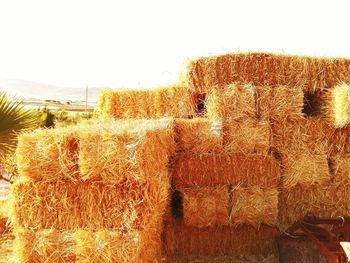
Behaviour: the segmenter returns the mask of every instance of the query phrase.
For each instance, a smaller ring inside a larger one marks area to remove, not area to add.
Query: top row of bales
[[[238,119],[247,117],[263,120],[283,121],[287,119],[297,119],[310,116],[320,116],[333,126],[339,128],[346,126],[350,121],[350,108],[349,104],[350,92],[350,60],[344,59],[300,57],[296,56],[276,55],[261,53],[249,53],[247,54],[232,54],[214,57],[196,59],[188,62],[182,70],[180,81],[179,85],[149,90],[103,90],[100,95],[97,110],[103,118],[110,117],[118,119],[151,118],[173,117],[178,118],[191,118],[195,116],[205,116],[212,120],[216,120],[232,118]]]

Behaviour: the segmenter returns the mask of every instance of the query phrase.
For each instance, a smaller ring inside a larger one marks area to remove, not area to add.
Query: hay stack
[[[244,224],[248,224],[259,228],[261,224],[264,224],[273,226],[277,225],[278,219],[278,192],[277,188],[263,188],[258,186],[246,187],[237,186],[233,187],[231,195],[232,203],[232,208],[230,214],[230,222],[235,225]]]
[[[245,154],[255,153],[263,155],[268,155],[270,148],[270,142],[271,138],[270,131],[270,126],[268,122],[264,121],[258,121],[250,119],[244,119],[239,121],[237,120],[228,120],[224,121],[223,130],[223,137],[224,147],[226,151],[234,153],[241,152]]]
[[[326,94],[325,103],[324,108],[325,114],[328,120],[333,126],[337,128],[341,128],[349,124],[350,120],[350,87],[347,83],[342,83],[329,90]]]
[[[205,153],[220,153],[224,151],[223,146],[222,124],[221,121],[210,121],[204,118],[196,118],[192,119],[175,119],[174,124],[176,147],[177,152]]]
[[[195,226],[200,228],[205,227],[227,225],[229,224],[229,194],[228,189],[225,185],[221,187],[197,187],[180,189],[183,195],[183,216],[185,226]]]
[[[299,87],[303,89],[312,91],[319,90],[334,86],[343,81],[350,82],[350,60],[341,58],[315,58],[284,55],[279,55],[264,53],[239,53],[237,54],[228,54],[219,56],[205,57],[186,62],[181,72],[180,77],[181,82],[192,89],[201,93],[205,92],[213,86],[217,85],[222,86],[234,83],[251,83],[257,86],[280,86]]]
[[[103,118],[130,119],[151,118],[174,117],[181,117],[192,116],[195,112],[195,107],[193,103],[191,93],[186,88],[177,86],[170,86],[156,89],[144,90],[125,89],[115,90],[111,90],[109,89],[101,91],[97,107],[97,111]]]
[[[277,187],[280,176],[280,165],[272,156],[264,156],[253,154],[247,155],[239,153],[240,154],[204,154],[200,155],[186,154],[178,154],[175,161],[172,177],[174,182],[177,187],[209,186],[228,185],[235,185],[239,184],[243,186],[248,186],[259,185],[263,187]]]
[[[15,228],[17,245],[15,258],[20,262],[43,262],[52,257],[54,262],[72,262],[67,257],[76,257],[78,262],[128,262],[135,257],[131,262],[150,262],[159,256],[162,219],[167,203],[170,184],[168,169],[169,159],[175,149],[171,120],[141,121],[123,122],[121,121],[76,128],[62,129],[25,134],[19,138],[21,145],[16,157],[25,164],[20,167],[27,173],[11,187],[13,203],[10,213],[11,225]],[[32,154],[40,157],[40,149],[45,146],[51,154],[43,159],[30,159],[30,164],[36,166],[31,168],[24,156]],[[63,138],[71,138],[72,130],[76,139],[72,152]],[[138,243],[129,242],[128,235],[134,236],[133,232],[140,237]],[[74,164],[74,170],[65,169],[66,173],[61,172],[66,163]],[[66,246],[66,233],[74,234],[77,229],[81,229],[72,237]],[[39,167],[48,167],[44,176],[38,173]],[[61,158],[70,162],[56,162]],[[29,142],[28,138],[36,138],[33,142]],[[62,154],[67,152],[75,154]]]

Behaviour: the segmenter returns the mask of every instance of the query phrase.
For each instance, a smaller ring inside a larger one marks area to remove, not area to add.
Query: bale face
[[[282,55],[278,55],[263,53],[239,53],[237,54],[228,54],[219,56],[205,57],[190,61],[186,63],[181,71],[180,81],[192,89],[202,93],[208,91],[214,86],[221,86],[233,83],[251,83],[257,86],[281,86],[300,87],[304,90],[322,90],[337,85],[340,81],[350,82],[350,60],[339,58],[317,58]]]
[[[326,154],[320,155],[304,152],[289,152],[282,156],[282,162],[283,168],[282,172],[283,178],[283,188],[290,188],[295,186],[299,184],[303,186],[308,186],[314,184],[320,183],[320,184],[329,180],[330,176],[328,164],[328,159]]]
[[[224,147],[227,152],[237,153],[240,152],[245,154],[256,153],[264,155],[268,154],[270,147],[270,143],[271,135],[269,123],[264,121],[259,121],[248,119],[238,121],[236,120],[230,120],[224,121],[223,130],[223,137]]]
[[[263,188],[259,186],[254,186],[246,188],[241,186],[237,186],[232,189],[232,208],[230,214],[230,222],[235,225],[244,224],[248,224],[258,228],[262,224],[270,225],[275,226],[278,221],[278,192],[277,188]]]
[[[174,182],[177,187],[207,186],[230,185],[235,185],[239,184],[243,186],[248,186],[259,185],[263,187],[277,187],[280,177],[280,165],[272,156],[264,156],[253,154],[248,155],[242,154],[206,154],[202,155],[184,154],[177,154],[175,161],[172,176]]]
[[[130,234],[124,234],[117,231],[100,230],[94,233],[86,230],[77,230],[74,234],[74,236],[76,243],[74,250],[77,259],[76,262],[124,262],[138,262],[140,250],[140,236],[136,233]]]
[[[124,227],[128,227],[139,230],[148,229],[150,224],[161,221],[167,202],[169,185],[169,181],[166,176],[161,176],[157,179],[148,183],[117,186],[110,186],[99,183],[92,184],[88,183],[81,183],[77,185],[72,183],[34,183],[29,181],[17,182],[12,186],[12,197],[14,200],[11,211],[10,217],[12,226],[17,227],[23,227],[33,229],[55,228],[60,230],[82,228],[97,229],[106,228],[110,229]]]
[[[328,154],[330,150],[329,146],[330,140],[334,133],[334,129],[329,126],[325,121],[320,118],[302,118],[304,119],[295,120],[287,122],[274,122],[271,124],[272,134],[272,145],[278,152],[282,153],[286,153],[289,151],[294,151],[311,152],[317,154]]]
[[[297,185],[291,188],[283,188],[279,198],[279,220],[282,228],[287,228],[297,221],[308,215],[325,218],[341,216],[345,217],[350,215],[350,198],[348,189],[349,187],[349,180],[344,180],[328,181],[324,183],[305,186]]]
[[[257,90],[257,103],[258,115],[260,119],[267,120],[283,122],[287,120],[299,119],[303,117],[304,98],[304,94],[303,90],[299,87],[292,88],[284,86],[273,87],[269,86],[260,86],[256,88]]]
[[[97,107],[97,112],[103,117],[121,119],[159,118],[164,117],[182,117],[191,116],[195,113],[193,104],[191,94],[186,88],[175,86],[170,86],[162,88],[146,90],[130,90],[126,89],[118,90],[102,90],[99,96],[99,101]]]
[[[13,255],[15,262],[44,262],[63,262],[75,262],[74,246],[75,242],[71,231],[60,232],[53,229],[47,229],[36,232],[29,229],[25,229],[17,228],[14,232],[15,236],[15,240],[13,248],[14,253]]]
[[[193,119],[176,119],[174,122],[176,149],[179,152],[206,153],[216,153],[223,152],[223,147],[222,126],[221,122],[212,122],[207,119],[201,118],[197,118]]]
[[[205,107],[207,111],[207,115],[209,119],[214,120],[227,119],[256,118],[256,90],[254,86],[247,84],[243,85],[237,84],[232,84],[222,88],[218,87],[211,90],[207,93],[205,103]]]
[[[72,180],[77,180],[77,150],[79,142],[75,128],[61,128],[63,129],[47,130],[40,130],[30,133],[23,134],[19,136],[17,149],[16,152],[16,157],[19,173],[23,176],[31,178],[35,180],[43,180],[52,181],[65,179]]]
[[[236,227],[223,226],[221,227],[213,227],[201,228],[185,226],[180,223],[177,222],[165,225],[163,236],[163,253],[169,256],[174,255],[198,255],[203,256],[224,255],[234,255],[257,254],[271,253],[275,247],[274,239],[279,234],[277,229],[275,228],[263,225],[258,229],[247,225],[243,225]]]
[[[344,83],[336,86],[328,91],[325,101],[325,108],[326,116],[328,120],[333,126],[337,128],[341,128],[349,124],[350,120],[350,86]]]
[[[229,224],[228,216],[229,210],[229,199],[228,188],[225,186],[221,187],[205,187],[185,188],[180,190],[183,195],[183,214],[184,224],[188,226],[204,227],[225,225]]]

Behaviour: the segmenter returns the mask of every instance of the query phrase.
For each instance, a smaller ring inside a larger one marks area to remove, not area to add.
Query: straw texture
[[[259,185],[263,187],[277,187],[281,175],[279,163],[272,156],[264,156],[253,154],[247,155],[239,153],[237,154],[204,154],[200,155],[186,154],[178,154],[175,159],[172,177],[174,182],[177,187],[207,186],[228,185],[235,185],[248,186]]]
[[[277,229],[272,227],[262,225],[259,229],[257,229],[251,226],[244,225],[236,227],[230,227],[228,226],[201,228],[185,226],[178,222],[165,225],[163,236],[164,243],[163,248],[164,253],[168,255],[199,255],[204,256],[227,254],[226,255],[262,254],[273,251],[275,246],[274,239],[279,233]]]
[[[254,186],[246,188],[239,186],[235,186],[232,190],[231,196],[232,202],[232,208],[230,214],[230,222],[235,225],[244,224],[248,224],[259,228],[261,224],[271,225],[273,226],[277,225],[278,219],[278,192],[277,188],[263,188],[259,186]]]
[[[299,87],[305,90],[320,90],[332,87],[343,81],[348,83],[350,79],[350,60],[341,58],[316,58],[285,55],[280,55],[265,53],[240,53],[236,54],[227,54],[219,56],[207,57],[187,61],[181,70],[180,75],[180,82],[196,91],[202,93],[217,85],[221,86],[233,83],[251,83],[257,86],[280,86]]]
[[[190,91],[183,87],[175,86],[169,86],[155,89],[145,90],[126,89],[114,90],[107,89],[102,91],[99,95],[99,101],[97,107],[97,112],[104,118],[129,119],[151,118],[174,117],[181,117],[192,116],[195,112],[195,108]]]
[[[229,196],[228,189],[225,185],[221,187],[205,187],[185,188],[180,190],[183,195],[183,216],[184,224],[188,226],[204,227],[225,225],[229,225]]]
[[[179,152],[206,153],[218,153],[223,152],[223,144],[222,125],[221,121],[215,122],[210,121],[204,118],[195,118],[193,119],[175,119],[174,124],[175,133],[176,149]]]
[[[241,152],[247,154],[252,153],[256,153],[264,155],[268,154],[270,147],[270,142],[271,136],[269,123],[264,121],[258,121],[250,119],[244,119],[239,121],[235,120],[230,120],[224,121],[223,130],[223,137],[224,147],[227,152]]]

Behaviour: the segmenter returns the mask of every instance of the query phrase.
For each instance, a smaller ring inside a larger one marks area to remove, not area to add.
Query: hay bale
[[[330,176],[328,164],[328,156],[325,154],[315,154],[308,152],[291,151],[287,153],[282,155],[282,164],[283,188],[290,188],[295,186],[299,184],[303,186],[307,186],[318,183],[320,184],[329,180]]]
[[[241,120],[228,120],[224,121],[223,128],[223,141],[225,150],[232,153],[239,152],[247,154],[254,153],[265,155],[269,154],[271,136],[270,127],[269,123],[265,121],[258,121],[250,119],[245,119]]]
[[[263,120],[267,120],[283,122],[287,120],[299,119],[303,117],[304,98],[304,94],[303,90],[299,87],[292,88],[284,86],[273,87],[269,86],[260,86],[256,87],[257,91],[257,114],[259,118]]]
[[[221,121],[215,122],[210,121],[204,118],[196,118],[192,119],[175,119],[174,124],[176,147],[177,152],[207,153],[218,153],[223,152],[223,145],[222,126]]]
[[[259,228],[261,224],[264,224],[274,226],[278,223],[278,192],[277,188],[263,188],[259,186],[244,187],[238,186],[234,186],[231,193],[232,204],[232,208],[230,214],[230,222],[234,225],[244,224],[248,224]]]
[[[80,228],[97,229],[114,229],[124,227],[128,227],[139,230],[149,229],[149,225],[161,221],[167,204],[169,184],[168,176],[160,174],[148,183],[134,183],[129,185],[113,186],[100,183],[82,183],[78,184],[61,182],[53,183],[25,181],[20,180],[13,184],[12,189],[12,205],[10,217],[10,222],[13,227],[21,227],[33,229],[39,229],[54,228],[59,230]]]
[[[300,87],[304,90],[314,91],[315,90],[322,90],[337,85],[340,81],[350,82],[350,60],[341,58],[318,58],[262,53],[240,53],[236,54],[227,54],[218,56],[204,57],[186,62],[180,73],[180,82],[194,90],[202,93],[208,91],[214,86],[222,86],[234,83],[251,83],[257,86],[279,86]]]
[[[350,125],[346,126],[346,127],[338,129],[334,129],[330,131],[330,137],[329,144],[328,142],[330,148],[331,154],[346,154],[350,153]]]
[[[165,226],[163,234],[163,253],[168,256],[175,255],[197,255],[203,257],[203,256],[224,255],[222,254],[230,255],[265,254],[275,250],[275,238],[279,233],[277,229],[275,228],[263,225],[259,229],[246,225],[235,227],[226,226],[201,228],[185,226],[180,222],[175,222],[173,223],[169,223]]]
[[[130,233],[124,234],[117,231],[101,230],[94,232],[80,229],[74,233],[74,237],[76,244],[74,250],[77,259],[76,262],[138,262],[140,250],[140,236],[136,233]]]
[[[167,167],[169,156],[173,148],[174,142],[171,130],[167,127],[153,130],[136,132],[128,131],[122,132],[110,130],[99,133],[94,130],[85,129],[80,132],[79,167],[82,180],[87,181],[102,181],[108,184],[118,184],[127,180],[145,181],[156,175]]]
[[[207,111],[207,115],[210,120],[217,120],[230,118],[231,119],[252,118],[256,118],[257,114],[256,103],[256,91],[255,87],[249,84],[231,84],[222,88],[218,87],[214,88],[207,93],[205,103],[205,107]]]
[[[302,119],[285,122],[271,122],[272,136],[272,147],[281,153],[285,153],[289,151],[294,151],[311,152],[317,154],[328,154],[330,150],[329,144],[334,132],[334,129],[332,128],[321,118],[311,117],[313,118],[302,118]]]
[[[324,101],[325,105],[324,106],[324,114],[331,125],[337,128],[341,128],[345,126],[350,123],[350,85],[346,84],[347,83],[343,83],[338,85],[331,89],[329,89],[325,96]]]
[[[37,232],[30,229],[24,229],[18,228],[14,230],[15,240],[13,247],[13,255],[15,262],[63,262],[75,262],[75,257],[73,248],[74,244],[74,239],[71,231],[67,231],[61,232],[53,229],[49,229],[41,230]]]
[[[77,137],[77,127],[69,127],[69,128],[38,130],[33,132],[21,134],[18,139],[18,143],[16,151],[16,158],[19,174],[23,176],[38,180],[54,181],[62,179],[74,180],[78,180],[77,152],[79,141]]]
[[[191,93],[186,88],[177,86],[171,86],[167,87],[163,87],[155,89],[145,90],[126,89],[114,90],[107,89],[100,92],[97,112],[103,117],[109,117],[119,119],[161,118],[162,117],[182,117],[191,116],[195,113]]]
[[[200,228],[204,227],[225,225],[229,225],[229,195],[227,186],[223,186],[219,187],[197,187],[180,189],[183,196],[183,216],[184,224],[188,226],[195,226]]]
[[[242,154],[203,154],[199,155],[187,154],[178,154],[175,159],[172,177],[174,184],[178,187],[207,186],[230,185],[230,184],[235,185],[239,184],[246,187],[255,185],[259,185],[263,187],[277,187],[280,177],[280,165],[272,156],[264,156],[253,154],[248,155]]]
[[[301,219],[307,215],[326,218],[339,216],[346,217],[350,217],[350,195],[348,190],[349,186],[349,180],[345,179],[345,180],[328,181],[321,184],[316,184],[305,186],[297,185],[290,188],[282,188],[282,189],[279,199],[279,220],[282,228],[287,228],[297,221]]]

